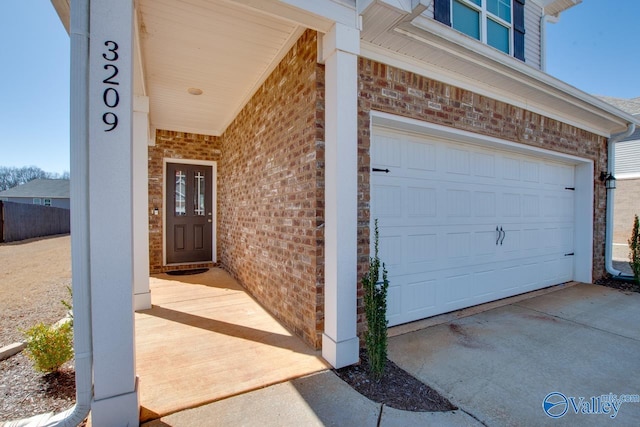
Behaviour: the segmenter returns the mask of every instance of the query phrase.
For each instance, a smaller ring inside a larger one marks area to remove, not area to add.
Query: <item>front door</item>
[[[186,164],[167,163],[166,208],[166,218],[167,222],[166,231],[166,252],[168,264],[212,261],[212,228],[214,219],[212,215],[212,166]]]

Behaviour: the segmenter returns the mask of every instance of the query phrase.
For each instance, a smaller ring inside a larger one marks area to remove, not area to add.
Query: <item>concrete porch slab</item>
[[[150,279],[153,308],[136,313],[136,357],[140,388],[141,421],[153,419],[178,411],[197,406],[327,369],[319,354],[293,335],[260,306],[231,276],[222,269],[214,268],[203,274],[188,276],[157,275]]]

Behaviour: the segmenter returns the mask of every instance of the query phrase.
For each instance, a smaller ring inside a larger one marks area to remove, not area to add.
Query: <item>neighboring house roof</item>
[[[640,122],[640,97],[632,98],[628,99],[604,96],[596,96],[596,97],[612,105],[621,110],[630,114]],[[634,133],[624,139],[621,140],[621,142],[628,141],[640,140],[640,126],[636,126],[636,129]]]
[[[23,184],[0,192],[0,197],[12,197],[55,198],[70,198],[70,181],[65,179],[36,179]]]
[[[640,115],[640,97],[630,99],[596,95],[596,97],[620,109],[621,110],[633,115],[636,116]]]

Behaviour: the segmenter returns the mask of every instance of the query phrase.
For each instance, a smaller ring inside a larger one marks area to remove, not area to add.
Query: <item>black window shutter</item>
[[[525,27],[524,10],[525,0],[514,0],[513,5],[514,33],[513,37],[514,45],[514,57],[524,62],[525,60]]]
[[[438,21],[448,26],[451,26],[451,0],[434,0],[434,18]]]

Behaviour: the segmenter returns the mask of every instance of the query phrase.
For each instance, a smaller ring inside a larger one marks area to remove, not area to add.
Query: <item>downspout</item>
[[[606,271],[614,277],[624,279],[630,279],[634,276],[623,273],[613,267],[613,221],[614,195],[615,189],[607,189],[606,212],[605,256],[605,263]],[[618,134],[612,135],[608,141],[608,157],[607,172],[613,174],[615,170],[615,144],[619,141],[629,136],[634,132],[636,127],[634,123],[630,123],[626,131]]]
[[[70,176],[71,206],[71,239],[74,333],[76,396],[76,404],[71,408],[50,418],[44,426],[54,426],[75,427],[83,421],[89,413],[93,396],[92,371],[92,340],[90,291],[89,224],[88,115],[89,59],[89,0],[72,0],[70,11],[70,35],[71,55],[70,78],[70,138],[71,172]]]
[[[551,15],[543,14],[540,19],[540,70],[546,73],[547,69],[546,64],[546,22],[553,23],[553,24],[557,23],[559,19],[559,15]]]

